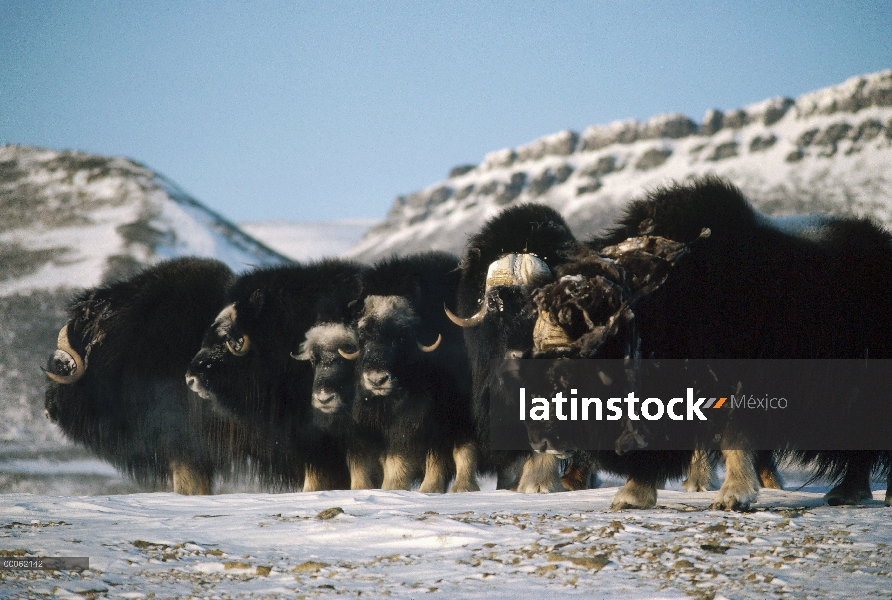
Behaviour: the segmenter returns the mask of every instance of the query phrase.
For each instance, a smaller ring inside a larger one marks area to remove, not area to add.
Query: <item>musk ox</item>
[[[461,277],[455,314],[447,308],[448,317],[463,329],[472,373],[473,413],[482,470],[498,472],[498,488],[517,487],[518,491],[530,493],[559,491],[563,489],[560,479],[558,455],[525,451],[499,451],[490,449],[490,426],[523,428],[522,423],[490,423],[490,404],[506,402],[499,394],[496,366],[502,359],[523,356],[531,350],[536,313],[532,308],[530,297],[534,290],[552,279],[552,271],[577,251],[579,245],[562,217],[550,207],[534,204],[525,204],[506,209],[485,224],[480,231],[469,239],[460,262]],[[587,467],[577,469],[577,480],[587,480]],[[515,472],[522,470],[518,480]]]
[[[558,281],[540,291],[537,347],[541,352],[599,358],[631,356],[664,359],[712,359],[712,390],[727,397],[743,389],[758,390],[765,382],[760,369],[740,370],[739,362],[715,359],[864,359],[889,358],[892,351],[892,298],[884,281],[892,269],[892,236],[866,219],[819,218],[772,220],[756,212],[737,189],[719,179],[709,178],[657,190],[631,205],[616,229],[590,243],[591,250],[561,268]],[[848,412],[856,408],[869,417],[858,422],[883,436],[892,428],[889,411],[883,408],[882,390],[849,385],[848,395],[839,390],[842,400],[802,407],[825,415],[810,428],[797,427],[782,410],[775,418],[789,455],[805,463],[816,462],[819,472],[841,480],[825,497],[829,504],[854,503],[870,496],[869,477],[874,470],[889,469],[889,452],[881,447],[868,450],[809,451],[808,442],[849,427]],[[757,497],[757,459],[767,455],[751,453],[761,422],[745,411],[734,413],[720,434],[728,474],[714,501],[715,508],[746,507]],[[617,505],[652,507],[656,497],[654,481],[632,477]],[[614,459],[645,464],[659,453],[662,472],[680,474],[690,460],[685,454],[636,451]],[[864,430],[846,431],[855,440]],[[837,382],[820,380],[829,387]]]
[[[408,489],[415,479],[421,478],[419,492],[444,493],[451,475],[456,474],[452,492],[475,491],[479,489],[476,479],[477,462],[470,403],[471,383],[466,354],[461,332],[449,323],[443,312],[443,304],[454,300],[458,284],[457,257],[443,253],[433,252],[381,261],[363,275],[360,311],[355,326],[358,344],[354,352],[342,352],[343,356],[354,360],[357,385],[351,413],[364,443],[351,448],[352,462],[370,465],[382,456],[384,489]]]
[[[200,347],[204,330],[224,304],[226,290],[233,276],[226,266],[214,260],[189,258],[166,261],[125,280],[81,292],[70,304],[68,320],[59,333],[58,347],[45,368],[48,379],[45,402],[47,416],[69,436],[145,485],[162,486],[172,481],[174,491],[186,494],[211,494],[213,473],[229,470],[233,461],[241,461],[249,452],[250,441],[242,428],[218,417],[185,386],[184,376],[192,356]]]
[[[291,355],[295,360],[308,361],[314,372],[311,396],[314,424],[320,429],[333,435],[345,450],[350,477],[350,488],[354,490],[380,488],[383,481],[381,458],[377,452],[369,452],[369,447],[377,442],[369,440],[366,430],[358,426],[351,413],[356,394],[356,360],[358,356],[359,341],[356,332],[350,324],[326,322],[315,325],[308,332],[298,354]]]
[[[303,486],[303,490],[342,489],[350,485],[343,451],[329,434],[314,425],[312,403],[313,370],[309,362],[292,360],[309,329],[319,321],[348,322],[351,318],[350,305],[359,295],[361,266],[352,262],[327,260],[318,263],[259,269],[241,276],[230,287],[224,308],[206,331],[202,345],[189,366],[186,378],[191,389],[209,401],[220,412],[244,425],[258,441],[261,456],[254,461],[266,476],[287,486]]]

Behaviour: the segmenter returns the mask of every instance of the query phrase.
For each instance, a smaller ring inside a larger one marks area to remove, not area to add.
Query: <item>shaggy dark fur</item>
[[[410,480],[419,476],[430,455],[442,471],[454,472],[453,451],[472,440],[473,432],[470,410],[470,374],[461,331],[445,318],[443,306],[454,302],[459,279],[456,256],[433,252],[381,261],[363,275],[359,319],[356,323],[360,353],[356,364],[357,388],[352,414],[356,422],[365,432],[364,440],[384,456],[399,456],[413,473],[406,475]],[[405,486],[405,478],[391,477],[385,464],[385,485]],[[418,345],[431,346],[439,335],[443,338],[437,350],[422,353]],[[423,491],[441,491],[439,484]]]
[[[511,352],[519,356],[532,350],[532,334],[537,315],[530,300],[531,290],[516,286],[498,286],[490,289],[484,298],[486,276],[490,264],[509,253],[532,253],[539,257],[553,270],[568,259],[578,245],[566,222],[555,210],[542,205],[524,204],[506,209],[489,221],[468,241],[460,263],[461,275],[456,314],[461,317],[469,317],[477,312],[484,302],[487,308],[483,321],[477,326],[463,328],[470,361],[473,381],[473,410],[482,470],[502,472],[503,485],[513,485],[507,472],[519,460],[531,456],[531,452],[507,451],[491,451],[490,446],[490,402],[509,402],[508,398],[492,398],[492,393],[501,387],[493,378],[497,376],[494,367]],[[519,423],[503,423],[500,427],[524,427]]]
[[[383,475],[380,460],[381,443],[376,441],[367,429],[359,426],[351,414],[357,391],[356,359],[351,357],[359,348],[358,337],[350,324],[326,322],[316,325],[308,331],[305,340],[300,347],[300,353],[292,356],[297,360],[307,361],[313,369],[312,402],[313,423],[318,428],[335,438],[345,451],[350,471],[351,489],[368,489],[381,487]]]
[[[636,236],[659,236],[686,243],[696,239],[704,227],[711,229],[711,236],[692,244],[690,254],[678,262],[662,287],[639,301],[633,308],[643,358],[771,359],[775,358],[892,358],[892,295],[888,294],[887,277],[892,271],[892,236],[868,220],[819,218],[779,221],[758,214],[735,187],[711,177],[686,185],[677,185],[652,192],[646,199],[632,203],[617,228],[589,244],[596,252]],[[828,494],[828,503],[850,503],[869,495],[868,476],[873,469],[888,469],[889,451],[810,452],[802,448],[803,433],[794,427],[783,428],[783,414],[778,414],[775,426],[787,433],[792,455],[804,462],[816,459],[820,473],[842,478],[840,486]],[[624,457],[602,456],[602,466],[612,469],[612,462],[620,461],[622,469],[634,474],[633,464],[641,460],[647,472],[670,476],[682,474],[688,459],[681,455],[657,460],[653,453],[637,452]],[[870,413],[872,426],[886,432],[892,430],[889,411],[883,409],[882,396],[863,391],[860,409]],[[846,425],[846,403],[809,407],[826,415],[819,426],[829,427],[828,433]],[[757,374],[719,373],[719,385],[731,386],[739,380],[752,391],[760,390]],[[753,440],[760,420],[749,421],[745,410],[733,427],[745,437]],[[720,393],[728,396],[735,391],[730,386]],[[610,355],[609,345],[599,356]]]
[[[77,382],[64,384],[49,380],[46,392],[46,414],[63,429],[66,434],[146,485],[161,486],[171,481],[174,463],[187,466],[209,486],[214,471],[229,471],[232,462],[244,459],[250,448],[244,429],[215,415],[196,395],[188,390],[184,378],[190,359],[200,347],[204,330],[225,303],[225,292],[233,276],[226,266],[216,261],[189,258],[174,260],[151,267],[129,279],[84,291],[69,304],[68,338],[72,348],[87,360],[85,373]],[[68,375],[67,355],[58,352],[50,359],[47,370],[58,375]]]
[[[243,423],[262,444],[262,456],[256,460],[263,474],[288,486],[301,485],[306,467],[313,480],[306,482],[309,489],[347,487],[347,472],[342,450],[313,424],[311,401],[313,371],[309,362],[293,360],[307,331],[318,321],[350,321],[350,305],[359,295],[361,266],[349,262],[330,260],[312,264],[260,269],[240,276],[230,289],[227,297],[228,307],[206,332],[201,350],[194,357],[188,372],[193,389],[212,400],[219,410]],[[227,341],[238,353],[244,349],[246,335],[248,346],[244,355],[238,356],[227,348]]]
[[[538,315],[546,315],[553,324],[560,325],[569,340],[574,340],[569,350],[563,347],[544,352],[539,347],[545,340],[538,340],[535,355],[540,358],[622,358],[634,356],[637,345],[636,303],[661,286],[669,276],[674,264],[688,252],[688,246],[660,238],[644,238],[618,253],[614,261],[582,249],[570,261],[556,268],[555,281],[536,290],[532,298]],[[605,422],[594,428],[587,422],[536,421],[528,420],[526,425],[529,438],[534,447],[558,451],[580,448],[610,447],[615,450],[589,451],[580,453],[607,471],[628,477],[627,488],[637,490],[654,489],[667,479],[683,475],[691,464],[692,451],[638,451],[638,445],[634,436],[626,431],[627,421]],[[588,372],[590,382],[574,382],[573,386],[588,391],[604,387],[604,396],[622,397],[626,395],[626,368],[621,361],[597,364],[598,372]],[[574,366],[559,361],[534,380],[549,381],[569,380],[561,367]],[[635,422],[635,434],[642,435],[637,429],[646,428],[648,440],[663,439],[662,422],[648,423]],[[637,373],[638,393],[643,398],[659,395],[648,391],[646,374]],[[636,506],[635,501],[619,492],[614,507]],[[599,375],[606,375],[607,385],[600,382]],[[690,437],[692,444],[697,441],[692,432]],[[551,396],[549,389],[539,395]]]

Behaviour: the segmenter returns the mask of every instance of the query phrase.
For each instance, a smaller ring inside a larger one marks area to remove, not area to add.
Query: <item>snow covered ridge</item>
[[[236,271],[287,262],[286,258],[246,234],[225,219],[206,208],[170,181],[139,164],[123,157],[106,157],[71,151],[57,151],[14,145],[0,145],[0,296],[36,290],[93,287],[107,280],[131,274],[142,267],[164,259],[187,255],[219,258]]]
[[[346,254],[363,260],[430,249],[458,252],[485,220],[512,203],[533,201],[545,203],[560,211],[579,237],[589,237],[611,223],[629,201],[658,186],[711,173],[727,178],[745,192],[759,209],[771,215],[811,213],[872,215],[888,226],[892,223],[892,75],[892,70],[853,78],[837,86],[806,94],[797,99],[773,98],[728,112],[709,110],[700,123],[678,113],[657,116],[643,123],[631,119],[590,127],[580,134],[568,130],[546,136],[514,149],[508,148],[487,154],[480,164],[453,168],[448,179],[416,192],[397,198],[386,219]]]

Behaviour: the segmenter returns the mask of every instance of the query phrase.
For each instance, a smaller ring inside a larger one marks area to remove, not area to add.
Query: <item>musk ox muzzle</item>
[[[389,371],[375,369],[371,369],[363,372],[361,380],[363,387],[376,395],[386,395],[392,391],[394,387],[394,381]]]
[[[187,387],[194,392],[204,399],[209,399],[209,395],[207,391],[201,384],[198,377],[194,375],[186,375],[186,381]]]
[[[68,322],[60,331],[57,340],[57,349],[50,358],[44,372],[52,380],[60,384],[72,384],[79,380],[84,374],[86,369],[86,360],[76,351],[71,346],[68,337]]]
[[[313,408],[325,413],[333,413],[339,411],[342,407],[344,403],[338,393],[322,389],[313,392],[312,397],[312,404]]]
[[[526,286],[535,287],[543,284],[551,278],[551,271],[546,263],[536,255],[527,253],[517,254],[512,253],[504,256],[490,264],[487,272],[483,297],[485,298],[488,289],[495,286]],[[485,300],[477,313],[467,318],[462,318],[457,316],[444,306],[445,313],[452,322],[461,327],[473,327],[480,324],[485,316],[487,308]]]

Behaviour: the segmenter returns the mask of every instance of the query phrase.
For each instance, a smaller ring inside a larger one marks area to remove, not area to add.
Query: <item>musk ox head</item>
[[[261,431],[284,435],[296,443],[304,439],[311,412],[310,399],[313,371],[309,361],[296,361],[290,356],[298,352],[307,332],[314,324],[324,322],[349,322],[353,313],[349,306],[359,295],[359,276],[363,268],[356,264],[344,261],[329,260],[307,265],[291,265],[255,270],[241,275],[228,289],[228,304],[206,330],[200,351],[193,358],[186,374],[190,388],[209,400],[228,417],[251,424]]]
[[[560,214],[545,205],[525,204],[506,209],[489,221],[470,239],[460,262],[461,276],[458,298],[458,316],[447,309],[447,315],[452,322],[464,328],[465,338],[474,363],[475,377],[479,381],[489,369],[488,362],[508,356],[522,356],[532,348],[531,333],[537,315],[531,308],[530,295],[532,291],[552,280],[554,268],[565,261],[579,246]]]
[[[484,300],[475,314],[467,318],[457,317],[447,306],[445,310],[446,314],[451,321],[461,327],[476,327],[482,323],[489,310],[504,311],[504,303],[500,300],[498,287],[507,287],[535,288],[551,279],[551,272],[545,261],[532,254],[523,254],[510,254],[503,256],[489,265],[484,285],[483,296]]]
[[[60,331],[57,340],[57,349],[50,358],[44,371],[49,378],[59,384],[72,384],[79,380],[84,374],[86,367],[86,362],[77,351],[72,348],[68,338],[68,322]]]
[[[312,404],[314,411],[329,414],[349,411],[355,395],[355,385],[356,361],[359,355],[359,343],[357,333],[346,325],[335,323],[324,323],[315,326],[308,331],[298,354],[290,354],[295,360],[308,361],[313,369]]]
[[[365,393],[377,396],[388,396],[403,391],[406,381],[412,378],[412,366],[422,362],[425,354],[436,351],[442,341],[442,337],[439,333],[436,339],[427,344],[419,339],[420,321],[408,299],[402,296],[383,296],[373,295],[365,298],[363,312],[356,327],[359,340],[359,349],[356,355],[359,384]]]
[[[203,398],[213,401],[216,408],[222,412],[231,416],[235,408],[228,400],[240,392],[236,388],[237,372],[249,366],[240,363],[251,361],[250,353],[257,352],[240,316],[239,303],[233,303],[224,308],[206,331],[201,349],[192,360],[186,373],[186,382],[189,388]],[[254,294],[243,312],[254,312],[262,303],[262,294]]]
[[[70,312],[70,317],[57,336],[57,348],[49,358],[46,366],[43,370],[49,379],[45,402],[46,416],[54,422],[59,421],[66,398],[79,398],[79,392],[82,387],[90,384],[83,381],[92,355],[101,349],[109,319],[114,315],[110,302],[103,290],[96,290],[75,302]],[[84,407],[68,407],[79,414],[83,413]],[[101,368],[102,373],[107,369]]]

